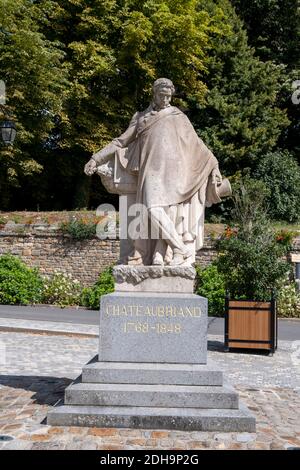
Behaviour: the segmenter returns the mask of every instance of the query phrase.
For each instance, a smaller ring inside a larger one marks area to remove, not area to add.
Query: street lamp
[[[0,125],[1,133],[3,141],[6,145],[13,145],[16,135],[16,127],[13,121],[4,121],[0,123]]]

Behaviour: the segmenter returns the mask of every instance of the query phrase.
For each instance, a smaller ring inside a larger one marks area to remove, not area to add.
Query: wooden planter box
[[[277,332],[278,328],[276,310],[276,302],[274,297],[270,302],[263,302],[247,300],[232,300],[226,296],[225,311],[225,350],[228,351],[233,348],[238,349],[249,349],[266,350],[273,354],[277,348]]]

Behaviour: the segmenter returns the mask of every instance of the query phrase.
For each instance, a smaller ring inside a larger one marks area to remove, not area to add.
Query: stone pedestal
[[[102,297],[101,301],[100,318],[99,349],[99,361],[141,363],[151,363],[155,364],[166,363],[205,364],[207,360],[207,300],[193,294],[165,294],[116,292]]]
[[[99,355],[95,360],[83,368],[82,380],[69,386],[65,393],[65,405],[54,408],[48,415],[48,424],[109,427],[122,427],[219,431],[255,431],[255,420],[246,408],[239,405],[239,397],[232,387],[223,384],[223,374],[207,361],[207,299],[188,293],[161,292],[153,294],[152,288],[159,282],[169,286],[169,279],[173,279],[175,286],[187,279],[187,267],[165,273],[166,268],[156,267],[147,268],[129,267],[117,267],[117,287],[120,291],[102,297],[100,311]],[[131,286],[143,286],[146,292],[126,292],[121,290],[123,282]]]

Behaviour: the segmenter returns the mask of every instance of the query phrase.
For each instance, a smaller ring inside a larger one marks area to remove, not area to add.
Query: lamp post
[[[14,140],[16,136],[16,127],[13,121],[8,121],[8,120],[0,123],[0,127],[2,139],[5,145],[13,145]]]
[[[15,124],[11,119],[10,114],[7,109],[5,105],[5,99],[4,102],[0,102],[0,110],[1,112],[4,116],[4,121],[0,121],[0,133],[3,141],[5,145],[13,145],[16,135],[16,128]]]

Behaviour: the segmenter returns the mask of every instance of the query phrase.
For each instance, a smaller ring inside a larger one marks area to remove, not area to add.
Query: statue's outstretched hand
[[[96,172],[97,166],[97,165],[94,159],[90,159],[87,164],[86,164],[84,168],[84,173],[89,176],[90,176]]]
[[[212,170],[212,182],[213,184],[217,184],[219,187],[222,183],[222,176],[218,167],[217,167]]]

